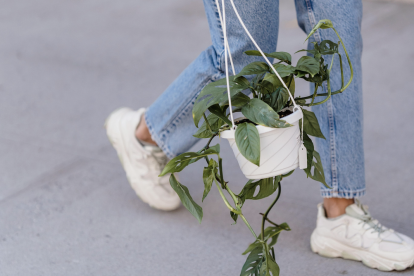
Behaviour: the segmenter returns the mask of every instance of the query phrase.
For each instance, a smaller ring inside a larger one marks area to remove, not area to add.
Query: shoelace
[[[373,219],[367,209],[368,207],[363,205],[357,200],[355,200],[355,204],[363,211],[363,214],[362,214],[355,212],[349,213],[349,215],[356,218],[361,220],[358,224],[358,225],[363,224],[362,227],[366,225],[370,226],[365,230],[367,231],[371,229],[372,229],[371,233],[373,233],[377,232],[380,239],[380,235],[390,229],[388,229],[380,224],[378,220]]]
[[[371,216],[366,210],[362,208],[365,213],[365,215],[359,215],[362,221],[357,224],[359,224],[363,223],[363,228],[366,224],[370,226],[369,228],[365,229],[365,233],[366,232],[371,229],[372,229],[371,233],[373,233],[377,232],[378,234],[378,239],[385,240],[388,238],[386,237],[381,237],[381,234],[387,231],[394,234],[396,236],[397,236],[400,241],[391,240],[387,240],[387,242],[390,242],[398,244],[404,244],[404,241],[402,237],[392,229],[390,229],[382,225],[377,221],[379,220],[374,220]]]
[[[390,230],[380,224],[378,220],[374,220],[370,215],[368,212],[366,215],[360,215],[365,218],[361,218],[362,221],[357,224],[359,224],[363,223],[363,228],[366,224],[367,225],[370,227],[365,230],[367,231],[371,229],[372,229],[371,233],[375,233],[376,232],[378,233],[378,237],[380,237],[380,234],[383,233],[388,230]]]

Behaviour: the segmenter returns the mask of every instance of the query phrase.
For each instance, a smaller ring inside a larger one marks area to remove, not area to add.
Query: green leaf
[[[245,89],[249,88],[250,86],[250,82],[243,76],[238,75],[234,80],[234,82],[243,87],[245,87]]]
[[[234,221],[236,225],[237,221],[238,215],[231,211],[230,210],[230,215],[233,220],[234,220]]]
[[[283,223],[278,226],[271,226],[267,227],[264,231],[264,240],[262,237],[261,232],[258,238],[258,239],[263,240],[267,242],[267,241],[271,240],[269,244],[268,244],[270,248],[274,246],[281,231],[286,230],[284,231],[289,231],[291,230],[288,224],[287,223]],[[262,248],[262,243],[257,240],[254,243],[250,244],[248,248],[241,255],[245,255],[253,250],[258,247]]]
[[[258,273],[260,273],[260,269],[262,264],[264,260],[262,249],[262,247],[257,247],[251,252],[247,258],[245,263],[242,268],[242,270],[240,276],[262,276]]]
[[[242,107],[247,104],[250,100],[250,97],[241,92],[231,98],[232,104],[232,106],[238,107]]]
[[[202,209],[192,198],[187,187],[178,182],[174,175],[175,174],[171,174],[170,179],[170,184],[171,186],[178,195],[182,203],[199,222],[200,224],[203,216],[203,212]]]
[[[270,255],[271,254],[268,254],[269,258],[269,264],[268,262],[269,268],[269,269],[272,273],[273,276],[279,276],[280,274],[280,269],[277,263],[273,259]],[[268,275],[270,276],[270,274]]]
[[[220,144],[217,144],[213,146],[210,146],[208,150],[205,151],[212,150],[214,153],[215,151],[218,155],[220,152]],[[203,153],[205,153],[204,151]]]
[[[282,86],[282,84],[276,75],[270,73],[266,73],[266,74],[263,79],[259,86],[259,89],[262,94],[269,94],[275,91],[277,88]]]
[[[211,127],[213,132],[217,132],[222,125],[223,125],[223,121],[217,116],[214,114],[209,114],[207,117],[207,119]],[[212,137],[213,134],[211,132],[208,128],[206,122],[203,122],[203,124],[201,126],[193,136],[197,138],[208,138]]]
[[[293,126],[283,120],[279,120],[279,115],[266,103],[256,98],[252,98],[246,105],[242,107],[242,114],[247,118],[253,122],[257,124],[269,127],[276,128],[283,128]]]
[[[218,104],[214,104],[208,108],[209,111],[217,116],[221,119],[227,124],[230,126],[232,126],[232,122],[228,119],[225,113]]]
[[[261,179],[255,182],[252,181],[254,180],[249,180],[243,188],[239,195],[238,196],[242,199],[243,203],[246,199],[254,200],[257,200],[265,198],[271,195],[275,192],[277,188],[277,184],[279,180],[276,179],[276,182],[272,177],[270,178]],[[259,188],[259,190],[256,196],[254,196],[255,193],[257,188]]]
[[[208,167],[205,167],[203,171],[203,180],[205,188],[204,191],[202,201],[204,201],[204,200],[210,191],[212,186],[212,184],[215,178],[215,176],[218,170],[217,169],[218,165],[216,161],[214,159],[210,159]]]
[[[338,43],[335,43],[329,40],[323,40],[320,44],[320,53],[323,55],[331,55],[337,53],[338,53],[338,49],[339,45]]]
[[[284,80],[289,89],[292,94],[293,98],[294,97],[295,91],[295,80],[294,75],[291,75],[291,77],[285,77]]]
[[[308,52],[315,55],[316,53],[317,55],[318,51],[314,49],[310,50],[304,49],[300,50],[299,49],[296,53],[295,51],[295,54],[301,52]]]
[[[309,39],[309,38],[316,30],[320,28],[323,29],[333,28],[333,25],[331,21],[327,19],[323,19],[319,21],[317,25],[314,26],[314,27],[309,34],[305,40],[305,41]]]
[[[182,171],[186,166],[190,164],[191,161],[200,159],[201,158],[205,156],[214,154],[218,155],[220,150],[219,145],[218,143],[217,145],[213,146],[201,153],[195,152],[190,152],[184,153],[170,160],[164,168],[160,175],[158,176],[162,176],[165,175],[169,173],[173,173]]]
[[[263,79],[262,84],[259,86],[263,86],[265,85],[266,86],[262,88],[260,92],[263,94],[270,94],[274,92],[280,87],[284,87],[283,85],[277,77],[273,74],[267,73]],[[295,81],[293,75],[292,75],[282,78],[282,79],[285,84],[289,89],[293,96],[294,96],[295,90]]]
[[[267,245],[266,248],[263,252],[263,254],[265,257],[265,258],[262,265],[260,269],[260,275],[267,276],[279,276],[280,270],[279,266],[277,264],[271,255],[269,251],[269,249]],[[271,272],[272,274],[269,273]]]
[[[243,253],[243,255],[250,253],[242,269],[241,275],[256,276],[264,276],[279,275],[279,267],[270,253],[270,249],[275,245],[278,237],[281,231],[285,230],[290,232],[290,227],[285,223],[280,224],[282,225],[276,226],[267,227],[264,232],[265,239],[263,239],[261,234],[259,235],[258,240],[251,244],[249,246]],[[268,245],[267,243],[268,239],[272,241]]]
[[[286,230],[284,231],[289,231],[291,230],[288,224],[287,223],[283,223],[277,226],[270,226],[265,229],[264,234],[264,241],[266,241],[267,242],[270,238],[271,240],[270,244],[269,242],[269,247],[271,247],[275,245],[277,241],[278,235],[279,235],[281,231]],[[259,239],[263,239],[260,233],[260,235]]]
[[[303,138],[304,138],[303,140],[305,148],[309,151],[312,152],[314,151],[314,146],[312,141],[305,131],[303,134]]]
[[[265,62],[261,62],[257,61],[255,62],[253,62],[245,66],[242,70],[238,75],[251,75],[264,73],[269,71],[269,67]]]
[[[312,164],[314,167],[314,172],[313,176],[312,173],[309,177],[314,180],[322,183],[325,187],[330,188],[327,184],[325,180],[325,177],[323,167],[319,153],[317,151],[313,151],[313,155],[316,160],[316,163],[314,160]]]
[[[275,69],[279,74],[281,78],[288,76],[294,73],[296,68],[290,65],[278,64],[273,64],[273,66]]]
[[[313,157],[314,146],[312,141],[305,131],[303,134],[303,141],[304,145],[307,150],[307,167],[304,171],[306,172],[308,176],[310,175],[312,163]]]
[[[314,113],[305,109],[302,109],[303,113],[304,122],[303,123],[304,131],[309,135],[321,138],[326,139],[322,133],[316,116]]]
[[[258,247],[262,248],[262,243],[260,243],[257,239],[256,241],[249,245],[247,249],[242,253],[242,255],[246,255],[248,253],[252,251]]]
[[[226,78],[208,84],[200,93],[196,99],[195,103],[192,110],[194,123],[198,128],[198,124],[204,113],[210,106],[224,102],[228,99],[227,91]],[[231,76],[229,79],[230,87],[230,91],[231,97],[247,88],[245,85],[237,83],[233,80],[237,77]]]
[[[235,140],[238,148],[240,152],[244,157],[255,165],[260,166],[260,138],[259,133],[255,125],[246,122],[238,125],[235,134]]]
[[[305,103],[306,105],[306,99],[302,99],[299,97],[300,98],[295,98],[296,105],[297,104],[303,106]]]
[[[261,74],[257,74],[252,80],[252,84],[253,88],[257,90],[257,87],[259,83],[263,78],[264,75],[268,73],[263,73]]]
[[[291,56],[289,53],[285,52],[274,52],[270,53],[265,53],[264,52],[265,56],[277,59],[286,63],[291,64]],[[260,52],[256,50],[248,50],[250,51],[245,51],[244,53],[250,56],[262,56]]]
[[[240,276],[279,276],[279,267],[273,258],[270,254],[269,250],[270,250],[267,244],[263,245],[258,242],[258,246],[253,249],[249,255],[243,267]]]
[[[289,94],[287,90],[283,87],[279,87],[276,91],[269,95],[269,105],[277,112],[278,112],[284,108],[287,103],[289,99]]]
[[[298,71],[295,72],[297,78],[301,78],[306,76],[308,74],[306,72]]]
[[[296,66],[296,70],[309,73],[312,77],[318,73],[320,69],[320,63],[315,58],[308,56],[302,56],[299,60]]]
[[[241,107],[248,103],[250,101],[250,97],[249,97],[242,92],[240,92],[236,94],[231,98],[232,106],[235,107]],[[223,106],[229,105],[229,103],[227,99],[223,104]]]

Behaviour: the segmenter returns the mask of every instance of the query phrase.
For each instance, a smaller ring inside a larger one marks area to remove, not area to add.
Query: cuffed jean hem
[[[157,134],[153,127],[151,121],[147,119],[147,114],[148,108],[144,114],[144,118],[149,131],[151,136],[152,140],[156,142],[159,148],[166,154],[168,158],[173,159],[171,158],[175,157],[173,153],[170,151],[166,145],[162,140]]]
[[[321,192],[321,196],[325,198],[346,198],[348,199],[357,198],[361,197],[365,195],[366,189],[364,188],[365,189],[356,190],[342,191],[322,190]]]

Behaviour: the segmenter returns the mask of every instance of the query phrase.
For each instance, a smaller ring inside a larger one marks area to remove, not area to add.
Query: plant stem
[[[319,102],[315,103],[313,103],[313,100],[311,104],[306,104],[303,106],[313,106],[322,104],[328,101],[329,99],[333,94],[331,91],[330,84],[330,73],[331,72],[327,71],[328,76],[327,81],[327,87],[328,93],[326,93],[327,97],[323,100]],[[321,95],[323,94],[319,94],[317,95]]]
[[[223,193],[217,181],[216,180],[215,178],[214,180],[221,196],[225,204],[228,208],[231,211],[239,215],[241,214],[241,212],[237,210],[232,207]]]
[[[343,69],[342,58],[340,54],[338,53],[340,63],[341,73],[341,87],[345,86],[344,85],[344,76]]]
[[[248,222],[244,216],[245,215],[240,214],[239,216],[243,219],[244,222],[251,232],[256,239],[257,239],[257,235],[256,234]]]
[[[333,54],[332,57],[331,64],[329,70],[329,72],[331,72],[333,65],[335,54]],[[343,87],[343,84],[342,85]]]
[[[250,89],[252,93],[254,98],[257,98],[258,97],[255,90],[252,88]]]
[[[257,235],[256,234],[247,220],[242,213],[241,209],[238,206],[237,208],[238,200],[234,193],[233,193],[228,185],[224,185],[224,180],[222,172],[222,160],[219,155],[219,165],[221,181],[223,182],[222,185],[231,196],[233,200],[236,207],[236,209],[232,207],[223,193],[218,182],[216,178],[214,178],[214,181],[225,204],[230,211],[240,216],[255,238],[256,239],[257,239]],[[209,164],[209,161],[207,157],[206,160],[207,164]]]
[[[333,95],[340,93],[342,93],[351,83],[353,79],[353,75],[354,75],[353,69],[350,58],[348,54],[345,46],[341,38],[336,30],[332,26],[332,28],[336,34],[339,39],[341,44],[342,44],[350,69],[350,78],[348,82],[344,87],[343,82],[343,76],[342,59],[340,55],[339,54],[340,59],[341,71],[341,77],[342,85],[340,89],[336,91],[329,93],[330,92],[326,93],[317,94],[316,96],[329,96],[326,98],[328,98]],[[300,98],[302,99],[309,99],[313,97],[313,95],[305,97]],[[313,105],[316,105],[321,103],[317,103]],[[328,75],[328,79],[329,81],[329,77]],[[309,106],[311,105],[307,105],[305,106]],[[325,102],[327,101],[322,101]]]
[[[236,209],[233,208],[230,204],[220,188],[220,187],[217,180],[215,178],[214,180],[221,196],[226,205],[229,209],[231,211],[236,214],[240,216],[255,238],[257,239],[257,235],[256,234],[247,220],[242,213],[241,208],[237,207],[238,199],[228,186],[229,185],[224,185],[225,188],[232,198],[236,207]],[[221,166],[221,158],[219,158],[219,165],[221,178],[223,182],[222,185],[225,183],[223,178]]]
[[[212,138],[211,136],[207,143],[205,147],[205,149],[208,149],[211,142],[217,134],[213,134]]]
[[[262,220],[261,235],[261,239],[264,240],[264,230],[265,222],[270,211],[276,203],[278,200],[280,196],[281,192],[281,186],[279,181],[278,183],[278,192],[277,196],[265,213],[263,216]]]
[[[213,132],[211,127],[209,123],[205,114],[204,112],[203,114],[203,118],[204,118],[208,128],[213,135],[215,133]]]
[[[318,83],[315,83],[314,88],[314,93],[312,98],[311,105],[313,104],[317,94],[318,87],[319,87]]]
[[[332,27],[332,28],[338,37],[342,45],[348,61],[350,68],[350,78],[347,84],[340,89],[341,90],[335,91],[339,93],[340,93],[344,91],[350,84],[352,82],[353,76],[353,69],[350,58],[348,54],[345,46],[341,38],[335,28]],[[336,92],[332,93],[333,94]]]
[[[221,160],[220,155],[218,155],[219,166],[219,170],[221,179],[221,183],[223,187],[226,187],[226,182],[225,184],[224,178],[222,166],[222,158]]]
[[[214,179],[215,182],[221,196],[225,204],[231,212],[232,212],[240,216],[253,235],[257,240],[257,236],[252,228],[245,217],[244,216],[241,211],[240,208],[236,207],[239,210],[234,209],[230,204],[225,196],[221,190],[219,185],[216,179]],[[235,198],[233,198],[234,202],[236,205],[237,207],[237,203],[235,199]]]
[[[238,199],[234,193],[233,193],[228,185],[226,185],[225,188],[232,198],[234,202],[236,205],[236,207],[238,203]]]
[[[279,227],[279,225],[275,223],[268,218],[266,218],[266,221],[273,225],[277,227]],[[262,213],[258,213],[263,216],[265,215]]]

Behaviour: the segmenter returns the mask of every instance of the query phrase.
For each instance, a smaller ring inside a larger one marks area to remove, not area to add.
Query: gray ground
[[[16,0],[1,1],[0,48],[0,127],[0,275],[212,275],[238,275],[245,258],[240,254],[252,240],[249,232],[243,224],[233,224],[216,190],[203,203],[205,217],[201,225],[183,208],[169,214],[154,210],[139,201],[129,186],[117,158],[106,137],[102,126],[106,116],[114,109],[123,105],[137,108],[149,105],[168,85],[210,42],[207,25],[201,1],[181,0],[170,1],[130,0],[119,1],[97,0],[75,1]],[[364,42],[363,68],[364,80],[366,165],[368,193],[363,202],[370,205],[372,213],[386,225],[414,237],[414,207],[411,174],[414,169],[413,123],[414,111],[412,64],[414,57],[413,42],[414,5],[365,1],[363,30]],[[299,172],[283,183],[283,196],[270,217],[279,222],[287,221],[293,230],[281,236],[276,252],[283,275],[384,275],[357,262],[324,258],[312,253],[309,244],[309,237],[315,225],[316,205],[320,200],[317,183],[308,180]],[[302,48],[305,36],[296,24],[293,1],[281,3],[281,31],[278,49],[291,51]],[[197,201],[201,200],[202,191],[201,174],[190,169],[181,174],[182,181],[189,186]],[[225,141],[222,145],[230,161],[226,163],[227,175],[233,175],[239,191],[245,181]],[[257,230],[266,203],[247,203],[244,209],[248,218]],[[413,275],[413,269],[399,274]]]

